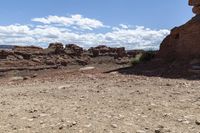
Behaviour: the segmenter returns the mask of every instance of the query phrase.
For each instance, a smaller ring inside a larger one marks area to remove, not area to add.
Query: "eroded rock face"
[[[66,54],[74,56],[81,56],[84,51],[83,48],[78,46],[78,45],[73,44],[69,44],[65,46],[65,50]]]
[[[14,52],[12,51],[0,50],[0,59],[7,59],[9,55],[10,56],[13,56],[14,54]]]
[[[69,44],[65,46],[61,43],[50,43],[48,48],[42,49],[44,48],[33,46],[16,46],[12,49],[8,50],[9,49],[1,50],[0,51],[0,67],[5,67],[9,68],[16,67],[28,68],[29,67],[48,66],[53,67],[73,65],[87,65],[92,63],[96,63],[100,64],[105,63],[128,64],[130,60],[133,56],[128,55],[124,47],[118,48],[106,47],[108,46],[103,45],[93,48],[88,49],[90,50],[85,50],[77,45],[73,44]],[[91,57],[96,57],[94,58]]]
[[[200,14],[200,6],[195,6],[195,8],[194,6],[192,10],[193,12],[194,13],[198,15]]]
[[[111,56],[113,56],[117,58],[119,58],[127,56],[126,51],[124,47],[118,48],[114,48],[108,47],[104,45],[98,45],[100,46],[90,48],[89,51],[94,57],[103,56],[108,56],[106,55]]]
[[[31,46],[16,46],[13,48],[14,54],[22,56],[24,59],[30,59],[32,55],[39,55],[43,54],[43,49],[41,47]]]
[[[192,10],[194,14],[198,14],[196,15],[200,14],[200,0],[189,0],[189,4],[190,6],[194,6]]]
[[[45,53],[50,54],[60,54],[64,53],[64,47],[62,43],[50,43],[48,48],[46,50],[45,48]]]
[[[14,52],[28,53],[33,54],[39,54],[43,53],[43,48],[34,46],[15,46],[13,49]]]
[[[160,47],[160,52],[159,50],[158,56],[167,60],[178,60],[182,59],[186,60],[190,60],[194,58],[200,58],[200,19],[200,15],[197,15],[194,17],[189,21],[185,24],[179,27],[174,27],[176,28],[172,29],[170,35],[167,36],[163,41]],[[190,0],[188,4],[196,6],[200,4],[200,0]]]

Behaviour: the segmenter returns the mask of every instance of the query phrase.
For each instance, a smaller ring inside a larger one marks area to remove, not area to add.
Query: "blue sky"
[[[45,46],[52,41],[60,41],[64,43],[78,43],[82,46],[87,47],[98,45],[103,43],[113,46],[125,46],[129,48],[158,48],[159,44],[166,35],[168,34],[166,30],[169,30],[174,27],[183,24],[193,16],[191,9],[188,5],[188,0],[110,0],[1,0],[0,3],[0,44],[6,44],[33,45],[31,44]],[[48,35],[44,32],[55,32],[52,30],[56,30],[57,34],[52,35]],[[4,33],[5,29],[9,29],[11,32]],[[85,27],[84,23],[92,26],[90,27]],[[66,35],[64,37],[59,36],[61,33]],[[66,20],[64,24],[63,23],[62,19]],[[89,20],[96,20],[97,24],[93,21]],[[157,38],[157,40],[153,41],[151,40]],[[41,37],[39,42],[37,39]],[[74,21],[73,16],[76,16]],[[40,21],[45,19],[47,21]],[[38,18],[36,21],[33,19]],[[49,16],[55,16],[50,18]],[[90,22],[84,22],[88,20]],[[90,38],[86,38],[87,35]],[[129,36],[126,38],[123,36]],[[15,33],[13,34],[12,29]],[[49,36],[55,36],[53,37],[48,37]],[[69,40],[64,40],[65,38]]]

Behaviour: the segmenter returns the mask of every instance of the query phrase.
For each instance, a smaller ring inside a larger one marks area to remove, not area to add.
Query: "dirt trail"
[[[37,77],[21,81],[11,81],[10,78],[4,78],[0,79],[0,132],[5,133],[9,132],[24,133],[108,133],[193,133],[200,133],[200,81],[190,81],[182,79],[167,79],[156,77],[150,77],[130,75],[123,75],[116,72],[108,73],[101,73],[106,70],[102,67],[97,69],[81,72],[77,69],[71,70],[50,70],[39,72]]]

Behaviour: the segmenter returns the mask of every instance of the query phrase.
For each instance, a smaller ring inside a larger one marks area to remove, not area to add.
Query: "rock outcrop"
[[[13,56],[14,54],[14,52],[12,51],[0,50],[0,59],[7,59],[9,55],[10,56]]]
[[[0,68],[4,67],[3,68],[2,71],[6,68],[9,68],[5,70],[12,70],[19,69],[19,67],[24,70],[29,70],[30,67],[32,71],[33,70],[38,70],[38,68],[55,68],[59,66],[78,65],[86,65],[92,63],[108,63],[125,64],[129,63],[130,59],[134,57],[134,55],[138,52],[133,52],[131,56],[127,52],[124,47],[118,48],[113,48],[102,45],[92,48],[88,49],[90,50],[85,50],[81,47],[75,44],[69,44],[64,46],[62,43],[50,43],[48,47],[44,49],[44,48],[33,46],[16,46],[9,50],[8,49],[4,50],[0,50]]]
[[[43,49],[41,47],[31,46],[15,46],[13,49],[13,51],[15,55],[19,55],[23,57],[23,59],[31,59],[31,56],[35,55],[39,55],[43,54]]]
[[[45,50],[47,54],[59,54],[64,53],[64,48],[62,43],[50,43],[48,48]]]
[[[200,0],[189,0],[189,5],[194,6],[193,11],[196,15],[189,21],[185,24],[179,27],[174,27],[176,28],[172,29],[170,35],[167,36],[163,41],[160,47],[160,49],[158,55],[159,58],[162,58],[166,60],[191,60],[195,58],[200,58],[200,14],[199,10],[200,4]]]
[[[82,55],[84,51],[82,47],[80,47],[75,44],[69,44],[65,46],[65,50],[66,54],[73,56],[81,56]]]
[[[116,58],[120,58],[125,57],[127,56],[126,51],[124,47],[118,48],[114,48],[108,47],[104,45],[98,45],[100,46],[90,48],[88,51],[91,53],[92,53],[93,57],[104,56],[114,56]]]
[[[200,0],[189,0],[189,4],[190,6],[194,6],[192,10],[193,12],[194,13],[198,15],[200,14]]]

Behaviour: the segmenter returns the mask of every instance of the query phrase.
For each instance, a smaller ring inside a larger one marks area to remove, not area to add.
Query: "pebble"
[[[64,86],[59,86],[58,88],[59,90],[63,90],[71,87],[71,85],[62,85]]]
[[[164,127],[165,126],[160,125],[155,129],[155,133],[168,133],[173,132],[169,129]]]
[[[195,121],[196,125],[200,125],[200,120],[197,120]]]
[[[11,76],[10,81],[20,81],[25,80],[24,77],[19,76],[17,77],[12,77]]]
[[[27,126],[24,128],[31,128],[31,126]]]
[[[34,120],[32,119],[28,119],[29,122],[30,120],[30,122]]]
[[[155,128],[155,133],[162,133],[162,129],[158,128],[156,130]]]
[[[162,133],[164,128],[164,126],[160,125],[159,124],[158,128],[155,129],[155,133]]]
[[[77,122],[75,120],[73,123],[72,121],[72,125],[77,125]]]
[[[111,124],[112,129],[113,128],[117,128],[117,125],[115,124]]]
[[[62,124],[59,128],[59,130],[62,130],[64,127]]]
[[[40,117],[44,117],[49,115],[48,114],[39,114]]]
[[[142,130],[137,130],[136,133],[146,133],[146,131]]]
[[[84,67],[79,69],[81,71],[86,71],[95,69],[95,67]]]
[[[184,124],[189,124],[191,122],[185,119],[178,119],[178,122],[180,122]]]
[[[109,72],[111,73],[109,74],[116,75],[119,73],[115,71],[116,72]]]
[[[87,128],[88,128],[92,126],[91,122],[90,124],[83,126]]]

